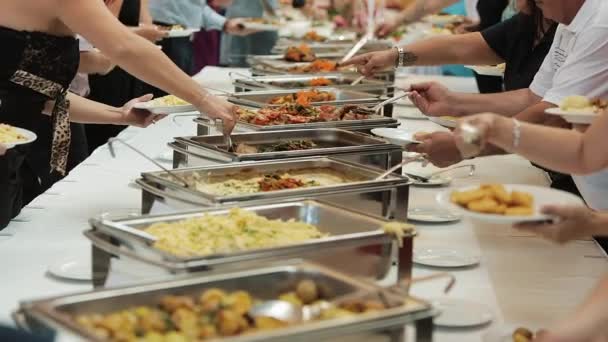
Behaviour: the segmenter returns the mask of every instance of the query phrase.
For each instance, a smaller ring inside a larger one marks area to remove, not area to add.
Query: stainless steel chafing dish
[[[265,76],[255,76],[251,79],[245,78],[236,78],[232,80],[235,87],[235,92],[253,91],[257,90],[270,89],[269,87],[274,87],[277,89],[293,89],[310,88],[311,80],[321,77],[325,78],[333,82],[332,88],[345,89],[369,93],[376,95],[391,97],[394,93],[394,83],[373,79],[364,79],[358,84],[354,86],[349,85],[361,75],[354,73],[328,73],[322,75],[312,74],[308,75],[304,74],[288,74]]]
[[[384,217],[406,221],[410,180],[396,173],[381,180],[375,180],[385,170],[331,158],[303,158],[273,161],[266,161],[177,169],[171,173],[187,179],[195,175],[202,175],[214,177],[232,175],[244,172],[255,172],[261,174],[290,170],[322,168],[333,170],[362,180],[362,181],[326,186],[311,187],[228,196],[220,196],[202,192],[177,182],[164,171],[142,173],[142,177],[135,181],[142,189],[142,213],[148,213],[155,204],[176,209],[195,208],[202,206],[215,206],[227,204],[244,204],[273,203],[306,198],[320,198],[326,201],[340,205],[347,204],[349,208]]]
[[[376,104],[387,99],[375,94],[335,87],[309,87],[303,89],[309,89],[313,88],[319,91],[334,93],[335,100],[318,102],[310,102],[314,105],[333,105],[356,104]],[[294,94],[301,90],[271,89],[260,90],[236,93],[229,97],[229,101],[237,104],[250,105],[258,107],[263,107],[269,105],[270,101],[275,98]]]
[[[402,147],[390,144],[383,140],[365,134],[337,129],[309,129],[307,130],[298,130],[242,133],[233,134],[232,139],[235,144],[243,143],[253,146],[258,146],[292,140],[310,140],[318,146],[308,150],[303,150],[246,154],[237,154],[228,150],[222,135],[206,136],[178,137],[169,145],[174,151],[173,168],[209,165],[210,162],[222,163],[239,162],[247,162],[319,156],[328,156],[361,164],[370,165],[383,169],[387,169],[401,162],[402,158]]]
[[[294,74],[309,74],[307,73],[299,73],[290,69],[297,66],[302,66],[310,64],[310,62],[291,62],[285,61],[283,55],[258,55],[248,57],[248,62],[251,67],[251,72],[253,76],[257,76],[283,74],[289,73]],[[395,69],[389,69],[384,71],[380,71],[375,74],[374,78],[393,83],[395,80]],[[327,53],[316,56],[320,59],[327,59],[337,61],[343,57],[343,54],[339,53]],[[313,73],[317,77],[321,77],[326,74],[335,72],[319,72]],[[350,71],[344,70],[343,72],[348,72]],[[350,70],[351,74],[354,70]]]
[[[378,115],[370,115],[368,119],[315,122],[296,124],[268,125],[258,125],[242,121],[237,121],[235,128],[236,132],[268,131],[309,129],[332,128],[338,128],[353,131],[358,131],[368,133],[374,128],[385,127],[398,127],[400,124],[398,120],[387,116],[383,116],[384,107]],[[197,131],[197,135],[208,135],[211,127],[215,126],[214,122],[202,117],[198,117],[193,120],[198,124]],[[255,111],[255,108],[247,108]],[[339,108],[340,106],[335,106]]]
[[[403,245],[400,249],[394,237],[386,234],[381,228],[387,221],[381,218],[343,208],[321,201],[305,200],[290,202],[280,201],[276,203],[259,205],[245,205],[240,208],[252,211],[259,215],[270,219],[295,220],[315,225],[320,231],[331,236],[292,245],[188,258],[181,258],[154,248],[152,242],[140,236],[139,231],[155,223],[166,222],[173,222],[206,214],[215,215],[226,214],[231,206],[198,209],[193,211],[164,215],[145,216],[113,220],[91,220],[92,229],[84,233],[93,243],[93,271],[96,285],[104,285],[109,274],[113,271],[110,260],[113,256],[133,262],[143,267],[130,267],[136,277],[140,268],[146,271],[138,276],[147,277],[163,277],[178,274],[206,271],[227,271],[256,268],[261,264],[279,264],[293,258],[310,260],[339,269],[352,275],[393,284],[398,279],[409,280],[411,276],[413,237],[415,233],[411,232],[403,238]],[[355,265],[351,260],[358,260]]]
[[[267,299],[276,298],[281,292],[304,279],[311,279],[331,291],[335,296],[362,293],[361,298],[374,298],[379,288],[356,280],[335,271],[312,264],[300,263],[286,266],[262,268],[235,273],[212,275],[193,275],[168,281],[152,283],[120,288],[99,290],[38,300],[21,302],[19,309],[12,315],[19,327],[48,336],[56,335],[57,340],[96,340],[95,336],[79,325],[75,320],[75,316],[94,313],[105,314],[138,306],[157,304],[161,297],[169,295],[183,295],[195,297],[206,289],[217,288],[229,291],[241,290],[248,291],[254,298]],[[223,338],[222,341],[246,342],[261,341],[367,341],[371,339],[380,341],[403,342],[405,337],[405,325],[412,326],[416,329],[415,341],[428,342],[432,341],[432,322],[435,312],[427,302],[411,297],[406,299],[385,293],[390,307],[381,311],[345,318],[311,322],[279,329]]]
[[[356,42],[355,40],[340,40],[332,39],[322,42],[310,42],[299,39],[280,39],[270,53],[277,54],[284,53],[287,48],[291,46],[298,46],[305,43],[315,53],[340,53],[344,54],[349,51]],[[360,49],[361,53],[383,50],[391,48],[394,44],[389,40],[370,40]]]

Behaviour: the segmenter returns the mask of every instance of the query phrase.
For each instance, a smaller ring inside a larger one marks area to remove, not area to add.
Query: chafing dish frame
[[[351,200],[358,200],[357,195],[361,195],[373,193],[381,193],[381,206],[380,213],[372,210],[368,212],[390,219],[395,219],[407,222],[407,205],[411,181],[408,178],[395,173],[382,180],[374,180],[385,170],[333,158],[316,157],[269,161],[264,161],[179,169],[172,171],[186,177],[188,173],[197,173],[202,172],[213,173],[217,176],[238,173],[251,170],[261,173],[283,170],[306,168],[328,168],[340,171],[347,174],[357,174],[368,181],[334,185],[330,186],[292,189],[250,194],[227,196],[218,196],[187,188],[168,177],[164,177],[165,171],[148,172],[142,173],[142,177],[136,180],[137,185],[142,188],[142,213],[149,213],[155,201],[171,203],[181,208],[187,207],[212,206],[234,203],[266,203],[270,201],[277,201],[300,200],[306,198],[327,198],[342,195],[346,196]]]
[[[298,90],[280,89],[269,89],[246,92],[234,93],[228,100],[236,104],[252,105],[254,104],[258,107],[263,107],[273,105],[268,102],[275,98],[294,94],[301,90],[314,89],[320,91],[333,93],[337,99],[330,101],[325,101],[311,102],[312,105],[337,105],[360,104],[377,104],[387,99],[375,94],[335,87],[328,86],[326,87],[309,87]]]
[[[168,144],[174,151],[173,168],[209,165],[208,162],[226,163],[235,162],[246,162],[319,156],[331,156],[338,159],[343,159],[380,168],[387,169],[401,162],[403,154],[402,147],[388,143],[384,140],[362,133],[337,129],[323,129],[309,130],[296,130],[261,132],[236,133],[232,135],[233,142],[237,144],[241,142],[250,144],[271,143],[289,140],[309,139],[316,142],[325,141],[332,141],[339,142],[341,146],[333,147],[323,147],[306,150],[256,153],[252,154],[239,154],[220,147],[225,144],[223,136],[219,135],[182,137],[176,137],[173,142]]]
[[[36,300],[22,301],[17,311],[13,313],[13,318],[19,327],[35,332],[98,341],[95,336],[75,322],[74,315],[86,313],[107,313],[139,305],[149,305],[158,301],[159,297],[172,294],[195,295],[205,289],[214,288],[249,291],[255,298],[269,297],[282,289],[281,285],[273,288],[265,284],[291,284],[303,279],[315,279],[321,283],[332,287],[336,294],[361,292],[364,297],[378,293],[380,288],[357,280],[331,269],[308,263],[298,263],[281,266],[260,268],[232,273],[216,274],[194,274],[170,280],[112,289],[104,289]],[[388,336],[392,342],[402,342],[405,335],[405,325],[413,325],[416,329],[416,342],[432,342],[433,318],[437,313],[428,302],[409,296],[402,305],[397,305],[381,311],[344,318],[312,322],[285,328],[221,339],[226,342],[295,341],[326,340],[346,336],[365,341],[365,337],[371,334],[382,334]],[[388,293],[384,293],[391,303],[401,303],[404,299]]]
[[[369,119],[330,121],[305,123],[295,124],[267,125],[258,125],[239,120],[236,122],[235,130],[248,132],[253,131],[265,131],[313,129],[326,128],[338,128],[353,131],[361,131],[368,134],[373,128],[386,127],[398,127],[400,124],[398,120],[394,118],[381,115],[371,115]],[[197,131],[197,135],[208,135],[210,131],[210,127],[215,127],[215,123],[206,118],[198,116],[193,121],[198,124]],[[250,108],[245,108],[254,111],[259,110],[259,108]],[[379,110],[383,113],[384,109]],[[339,108],[344,106],[335,106]]]
[[[252,80],[244,78],[237,78],[233,79],[233,84],[236,92],[241,92],[266,89],[256,85],[256,82],[267,84],[278,89],[290,89],[290,90],[310,88],[312,86],[303,86],[297,87],[276,85],[276,83],[299,82],[309,82],[314,79],[321,77],[338,82],[347,81],[349,84],[337,84],[331,85],[332,88],[345,89],[349,89],[384,96],[391,97],[394,93],[395,84],[391,82],[388,82],[375,79],[363,79],[359,84],[354,86],[350,85],[353,81],[357,79],[360,75],[356,73],[325,73],[320,76],[316,74],[287,74],[259,76],[252,76]]]

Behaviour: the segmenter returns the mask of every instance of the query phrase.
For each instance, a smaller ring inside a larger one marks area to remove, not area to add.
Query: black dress
[[[508,5],[509,1],[507,0],[479,0],[476,8],[480,18],[478,28],[480,32],[501,22],[503,12]],[[476,79],[480,93],[493,93],[502,92],[503,88],[503,81],[501,77],[474,74]]]
[[[89,76],[90,93],[88,97],[89,99],[112,106],[121,107],[127,102],[134,98],[142,95],[141,85],[137,79],[118,67],[106,75],[93,75]],[[108,139],[114,137],[127,127],[126,126],[116,125],[92,125],[85,125],[88,147],[90,152],[94,151],[97,147],[107,143]],[[140,0],[124,0],[118,18],[120,22],[127,26],[132,27],[139,25],[140,11]]]
[[[71,37],[59,37],[37,32],[25,32],[0,27],[0,46],[11,47],[0,54],[0,122],[35,131],[39,130],[44,105],[46,101],[53,99],[58,103],[53,110],[53,133],[51,157],[52,169],[64,173],[66,170],[70,139],[69,120],[67,109],[69,105],[65,100],[68,88],[78,69],[79,57],[78,41]],[[18,214],[24,203],[24,183],[33,185],[37,184],[32,166],[26,158],[31,147],[22,145],[9,150],[4,156],[0,156],[0,229],[4,228],[12,218]]]

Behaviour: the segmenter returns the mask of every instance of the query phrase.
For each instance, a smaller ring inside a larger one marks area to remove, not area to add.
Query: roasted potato
[[[525,192],[515,191],[509,193],[503,185],[499,184],[483,184],[477,189],[462,192],[456,191],[452,192],[451,197],[452,202],[472,211],[481,213],[516,216],[528,216],[534,214],[533,203],[533,196]]]
[[[300,300],[305,304],[309,304],[319,299],[319,295],[316,283],[310,280],[303,280],[298,283],[296,289],[296,293]]]

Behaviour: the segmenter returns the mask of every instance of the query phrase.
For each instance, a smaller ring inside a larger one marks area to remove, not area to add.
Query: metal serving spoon
[[[404,159],[402,162],[392,167],[382,174],[375,178],[375,180],[381,180],[392,174],[394,172],[409,163],[418,161],[422,162],[425,167],[429,162],[427,158],[427,155],[423,154],[421,154],[413,157],[409,157]]]
[[[114,143],[119,142],[140,155],[146,159],[151,162],[164,171],[172,177],[181,183],[187,188],[191,187],[190,183],[187,180],[168,169],[147,155],[137,148],[136,148],[130,144],[119,138],[110,138],[108,141],[108,148],[112,157],[115,159],[116,155],[114,147]]]
[[[251,318],[262,317],[267,317],[272,318],[289,323],[297,323],[309,321],[319,317],[323,311],[337,307],[342,303],[350,300],[359,298],[363,295],[370,294],[363,292],[354,292],[334,298],[330,301],[319,301],[310,305],[298,306],[286,301],[280,300],[272,300],[263,302],[254,306],[249,310],[248,314]],[[453,275],[446,273],[439,273],[417,278],[406,281],[402,284],[398,284],[384,289],[381,289],[375,293],[378,296],[385,306],[390,307],[387,294],[394,294],[405,298],[408,297],[406,286],[416,283],[447,277],[449,281],[444,290],[446,294],[452,289],[455,284],[456,279]]]

